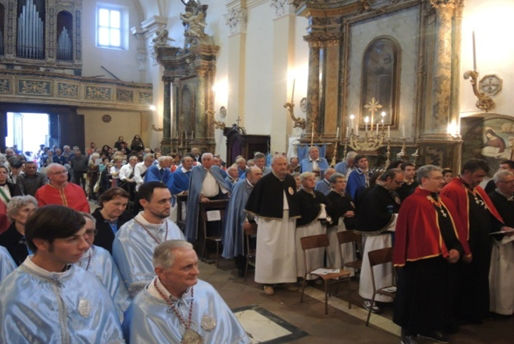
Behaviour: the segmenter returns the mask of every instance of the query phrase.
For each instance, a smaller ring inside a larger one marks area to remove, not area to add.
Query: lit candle
[[[368,130],[368,126],[369,118],[367,115],[364,119],[365,125],[365,132],[369,131]]]
[[[379,130],[379,122],[377,122],[376,128],[376,132],[378,136]]]
[[[473,30],[472,35],[472,40],[473,58],[473,71],[477,72],[476,59],[476,50],[475,37],[475,33]]]
[[[293,80],[292,93],[291,98],[291,102],[293,105],[294,97],[295,87],[295,83],[296,79]]]

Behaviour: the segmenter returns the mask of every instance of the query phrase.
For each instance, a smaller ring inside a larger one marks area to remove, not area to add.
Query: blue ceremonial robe
[[[199,280],[197,284],[187,290],[182,297],[174,302],[175,307],[184,319],[187,319],[190,306],[193,301],[191,328],[201,336],[204,344],[243,344],[250,343],[250,340],[235,316],[218,293],[209,283]],[[132,305],[130,315],[130,344],[159,344],[163,343],[180,344],[185,331],[184,327],[174,313],[168,311],[169,307],[165,301],[152,293],[153,282],[138,295]]]
[[[12,258],[6,248],[0,246],[0,282],[10,273],[14,270],[15,270],[17,266]]]
[[[195,166],[192,170],[189,188],[187,204],[186,231],[185,229],[186,237],[188,241],[193,242],[197,240],[198,234],[199,205],[200,195],[204,179],[207,173],[206,169],[201,166]],[[231,186],[225,181],[221,173],[221,169],[217,166],[213,165],[209,170],[219,185],[229,191],[231,190]]]
[[[130,305],[131,300],[127,289],[122,279],[119,271],[111,255],[108,251],[101,247],[93,245],[82,257],[80,261],[77,264],[84,269],[95,275],[109,293],[117,309],[121,319],[123,319],[123,314]]]
[[[348,166],[346,161],[341,161],[335,165],[335,168],[336,172],[346,176],[348,170]]]
[[[330,183],[328,180],[324,179],[323,179],[321,180],[320,180],[316,183],[315,190],[318,191],[322,193],[326,196],[331,190]]]
[[[96,344],[113,343],[124,343],[118,315],[109,294],[99,281],[92,274],[77,266],[72,264],[66,272],[58,273],[49,272],[32,263],[31,257],[27,257],[23,264],[7,277],[0,285],[0,343],[32,344],[77,343],[92,343]]]
[[[245,207],[249,196],[253,189],[253,185],[250,184],[247,179],[243,179],[236,183],[232,191],[232,195],[227,208],[224,233],[223,238],[223,248],[222,257],[229,259],[239,256],[244,255],[244,234],[242,226],[246,216]]]
[[[183,168],[178,168],[173,174],[173,178],[170,178],[171,182],[171,184],[169,181],[167,185],[173,195],[176,195],[180,193],[180,192],[187,191],[189,187],[189,185],[191,174],[191,170],[184,172]]]
[[[144,182],[156,181],[160,181],[167,185],[171,183],[172,173],[168,168],[161,168],[160,169],[158,165],[154,165],[149,168],[148,168],[144,178]]]
[[[303,172],[312,172],[313,168],[313,161],[309,158],[303,158],[300,163],[302,173]],[[329,164],[325,158],[319,157],[317,160],[319,171],[323,171],[329,168]]]
[[[354,169],[350,174],[347,181],[346,192],[354,200],[358,199],[357,198],[358,193],[359,193],[366,188],[366,181],[365,174],[359,169]]]
[[[166,240],[185,240],[184,235],[175,223],[168,218],[161,224],[157,225],[148,223],[144,218],[141,211],[136,217],[123,225],[116,234],[113,244],[113,258],[120,271],[122,278],[132,298],[154,277],[154,270],[152,262],[153,252],[158,243],[152,237],[140,224],[141,222],[149,232],[161,243]],[[166,228],[167,222],[168,233],[165,238]]]
[[[238,181],[240,180],[238,179],[239,180],[234,180],[233,178],[228,175],[227,176],[226,178],[225,176],[225,180],[228,185],[230,185],[230,187],[229,191],[232,192],[233,188]]]

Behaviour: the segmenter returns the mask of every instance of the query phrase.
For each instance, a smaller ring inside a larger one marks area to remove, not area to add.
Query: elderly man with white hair
[[[489,274],[490,292],[490,311],[496,313],[504,315],[512,315],[514,312],[514,233],[503,235],[497,235],[493,241],[491,257],[491,265]],[[514,172],[505,169],[497,171],[493,179],[497,188],[489,194],[491,200],[502,217],[506,226],[514,227]]]
[[[130,328],[129,342],[133,344],[162,343],[222,343],[241,344],[250,343],[250,340],[235,316],[215,289],[208,283],[199,279],[198,258],[191,244],[185,241],[177,240],[170,240],[162,243],[156,247],[153,256],[153,265],[156,276],[134,300],[129,317],[124,324]]]
[[[174,159],[170,156],[160,156],[158,159],[158,164],[150,167],[147,170],[144,178],[144,182],[159,181],[163,183],[168,185],[172,177],[172,173],[170,168]]]
[[[213,153],[203,153],[201,160],[201,166],[196,166],[192,169],[189,187],[187,205],[187,213],[185,234],[188,241],[193,242],[197,240],[198,235],[199,203],[204,203],[212,200],[223,199],[227,198],[231,187],[224,178],[219,167],[213,163]]]
[[[315,146],[311,146],[308,152],[309,156],[301,160],[300,164],[301,166],[301,172],[314,172],[318,177],[322,171],[324,171],[330,166],[325,158],[319,156],[319,148]]]
[[[250,195],[245,208],[249,213],[255,216],[258,227],[256,254],[255,282],[264,284],[264,291],[267,296],[274,293],[273,284],[286,283],[293,283],[297,282],[296,269],[295,238],[296,218],[300,217],[300,210],[294,198],[296,191],[296,184],[294,179],[288,172],[288,165],[286,157],[279,155],[275,155],[272,161],[272,172],[261,178]]]

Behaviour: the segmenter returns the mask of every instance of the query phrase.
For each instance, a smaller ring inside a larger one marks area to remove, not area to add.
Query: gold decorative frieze
[[[12,93],[11,80],[9,79],[0,79],[0,94],[10,94]]]
[[[152,84],[128,82],[107,79],[75,76],[49,72],[22,70],[0,70],[0,102],[19,102],[40,103],[60,105],[70,105],[97,108],[111,108],[142,111],[148,111],[148,107],[153,103]]]
[[[128,102],[132,103],[133,101],[133,91],[131,90],[121,89],[117,89],[117,100],[123,102]]]
[[[52,94],[51,84],[49,81],[41,80],[18,80],[18,85],[17,94],[21,95],[44,96],[51,96]]]
[[[59,97],[72,98],[78,98],[79,96],[79,85],[62,82],[57,82],[57,94]]]
[[[108,87],[88,86],[86,86],[85,93],[85,98],[89,100],[93,100],[108,101],[112,100],[112,88]]]

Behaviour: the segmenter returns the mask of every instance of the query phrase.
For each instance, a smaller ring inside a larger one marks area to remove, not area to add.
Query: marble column
[[[163,154],[168,154],[171,150],[171,82],[165,78],[163,81],[164,86],[163,105],[163,137],[161,143],[161,149]]]
[[[320,43],[315,41],[309,41],[309,69],[308,80],[307,103],[307,114],[310,124],[306,129],[306,135],[310,138],[314,130],[314,136],[317,136],[317,125],[319,113],[320,97],[319,98],[320,90]]]

